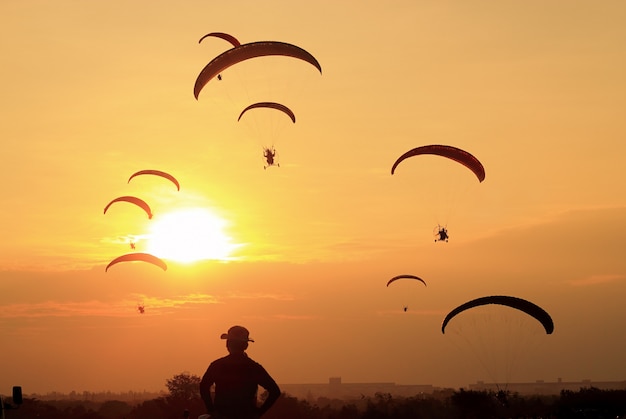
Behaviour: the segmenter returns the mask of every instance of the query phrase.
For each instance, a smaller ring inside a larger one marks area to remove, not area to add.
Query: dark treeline
[[[544,396],[521,396],[516,394],[481,391],[452,390],[411,397],[395,397],[389,394],[381,394],[356,400],[343,400],[320,398],[314,403],[283,394],[279,400],[262,419],[417,419],[421,418],[436,419],[541,418],[565,418],[569,419],[584,418],[626,418],[626,390],[602,390],[594,388],[582,388],[578,391],[562,391],[560,395]],[[102,402],[79,400],[44,401],[25,397],[23,404],[17,409],[6,411],[6,419],[30,419],[35,418],[58,419],[175,419],[186,417],[186,411],[189,418],[194,419],[204,412],[202,401],[194,391],[172,392],[168,395],[134,404],[113,400]]]
[[[40,400],[52,400],[56,401],[65,400],[81,400],[101,402],[112,400],[126,401],[133,405],[145,400],[157,398],[166,395],[165,391],[155,392],[157,391],[144,391],[140,392],[136,391],[119,392],[105,391],[98,392],[82,391],[83,392],[72,391],[68,393],[56,392],[57,391],[40,394],[36,393],[28,395],[32,398]]]

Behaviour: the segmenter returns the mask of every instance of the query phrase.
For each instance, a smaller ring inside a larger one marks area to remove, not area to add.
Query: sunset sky
[[[475,348],[440,332],[444,315],[463,302],[487,295],[512,295],[529,300],[550,312],[556,326],[553,335],[537,334],[506,380],[626,380],[626,322],[626,4],[622,1],[421,1],[315,1],[296,5],[291,1],[151,1],[0,1],[0,98],[3,192],[0,196],[0,355],[3,360],[0,394],[19,384],[25,392],[165,390],[165,380],[183,371],[202,376],[210,361],[227,353],[219,335],[235,324],[245,325],[255,340],[248,352],[281,383],[323,383],[336,376],[347,382],[388,382],[458,387],[481,380],[493,381]],[[243,43],[268,40],[292,43],[312,53],[322,66],[322,74],[305,61],[284,57],[255,58],[224,70],[221,81],[211,80],[195,100],[192,87],[204,65],[231,46],[216,36],[197,41],[209,32],[226,32]],[[405,151],[426,144],[448,144],[469,151],[485,165],[486,179],[480,184],[468,169],[442,157],[420,156],[405,160],[391,176],[391,165]],[[169,265],[166,271],[144,262],[126,262],[104,269],[112,259],[130,252],[156,253]],[[285,103],[296,115],[296,124],[275,110],[254,110],[237,121],[241,109],[258,100]],[[152,207],[153,219],[131,203],[106,204],[120,196],[138,196]],[[428,285],[404,282],[396,289],[384,285],[397,274],[418,274]],[[128,178],[143,168],[165,171],[180,181],[180,191],[166,179],[150,175]],[[262,146],[275,145],[280,166],[263,169]],[[434,242],[433,228],[446,224],[450,242]]]

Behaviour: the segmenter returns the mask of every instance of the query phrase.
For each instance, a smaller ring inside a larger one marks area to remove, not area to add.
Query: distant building
[[[343,383],[341,377],[330,377],[328,383],[306,384],[280,384],[281,390],[291,396],[307,400],[315,400],[321,397],[325,398],[346,400],[353,399],[360,399],[368,397],[373,397],[378,393],[388,393],[394,396],[400,396],[409,397],[421,394],[431,394],[436,389],[431,385],[399,385],[392,382],[352,383]]]
[[[470,384],[468,389],[477,391],[488,390],[505,390],[522,395],[558,395],[563,390],[578,391],[582,388],[595,388],[603,390],[626,390],[626,381],[592,381],[587,379],[578,382],[572,381],[563,381],[559,378],[554,382],[547,382],[543,380],[538,380],[534,382],[520,383],[509,383],[505,384],[493,383],[487,383],[479,381],[475,384]]]

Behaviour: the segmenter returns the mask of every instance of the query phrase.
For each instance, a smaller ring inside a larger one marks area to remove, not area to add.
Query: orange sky
[[[318,2],[296,8],[289,2],[185,2],[173,9],[169,2],[73,1],[1,2],[0,49],[2,53],[0,100],[3,180],[0,255],[0,324],[3,359],[9,359],[0,378],[0,393],[20,384],[25,392],[161,390],[167,378],[183,371],[201,375],[210,361],[226,352],[218,335],[234,324],[246,325],[256,341],[248,352],[283,383],[324,382],[335,375],[347,382],[372,381],[459,386],[490,378],[470,351],[451,344],[439,329],[446,312],[471,298],[502,293],[529,299],[552,313],[555,334],[543,337],[513,372],[511,380],[625,380],[623,297],[626,293],[626,197],[624,191],[626,84],[626,6],[621,2],[474,1]],[[168,261],[168,271],[141,263],[104,268],[111,259],[129,251],[128,238],[137,237],[139,250],[144,250],[150,227],[167,214],[186,208],[204,208],[222,219],[224,233],[235,249],[230,262],[205,261],[189,265]],[[196,101],[193,96],[194,78],[209,60],[229,47],[222,39],[197,39],[212,31],[228,32],[243,42],[277,40],[296,44],[316,56],[323,75],[303,61],[279,58],[253,60],[225,71],[221,84],[209,82]],[[236,122],[242,108],[265,94],[290,104],[298,122],[283,121],[274,139],[281,167],[264,170],[260,151],[268,133],[259,116]],[[405,161],[391,177],[390,166],[404,151],[424,144],[449,144],[471,151],[486,167],[486,180],[479,184],[465,168],[425,156]],[[407,291],[408,297],[385,287],[388,278],[401,273],[419,274],[429,286]],[[104,205],[121,195],[138,195],[150,203],[155,218],[120,203],[103,215]],[[158,178],[127,179],[135,171],[149,168],[170,172],[180,181],[181,191]],[[432,229],[439,222],[448,223],[450,243],[433,243]],[[137,314],[136,304],[145,303],[145,315]],[[460,201],[448,202],[447,191]]]

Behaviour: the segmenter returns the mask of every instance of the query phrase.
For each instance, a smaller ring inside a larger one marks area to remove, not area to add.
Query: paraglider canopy
[[[403,274],[392,277],[387,283],[387,287],[388,286],[392,283],[400,279],[411,279],[416,280],[422,282],[426,287],[426,284],[424,280],[414,275],[408,274]]]
[[[216,37],[225,40],[230,43],[233,47],[237,47],[241,45],[237,38],[229,34],[221,32],[212,32],[203,36],[199,39],[198,43],[201,43],[205,38],[210,37]]]
[[[269,108],[278,110],[286,114],[292,121],[294,123],[296,122],[296,118],[294,113],[286,106],[279,103],[273,102],[260,102],[249,105],[239,114],[238,121],[241,120],[242,116],[248,111],[252,109],[259,108]]]
[[[387,292],[392,292],[402,299],[403,311],[407,312],[409,308],[409,302],[414,300],[416,287],[415,282],[420,282],[426,287],[426,282],[420,277],[410,274],[400,274],[389,279],[386,285],[391,291]],[[394,285],[390,287],[391,284],[395,284]],[[401,284],[396,282],[401,282]]]
[[[130,262],[137,261],[146,262],[154,265],[159,267],[165,271],[167,270],[167,266],[165,262],[161,259],[151,254],[147,253],[142,253],[139,252],[135,253],[131,253],[120,256],[112,260],[105,268],[105,273],[111,267],[119,263],[124,262]]]
[[[485,170],[481,162],[471,154],[459,148],[447,145],[427,145],[412,149],[401,155],[394,163],[391,169],[391,174],[393,175],[398,165],[407,158],[420,155],[426,155],[428,154],[441,156],[455,161],[465,166],[473,172],[480,182],[484,181],[485,177]]]
[[[170,174],[163,171],[150,169],[141,170],[134,173],[130,176],[127,183],[129,183],[134,177],[147,174],[159,176],[169,180],[176,186],[177,190],[180,190],[180,185],[178,181],[175,177]]]
[[[201,91],[208,82],[226,69],[242,61],[258,57],[274,55],[275,56],[285,56],[300,59],[309,63],[322,72],[321,66],[315,57],[305,50],[295,45],[283,42],[275,41],[260,41],[240,45],[222,53],[209,62],[202,70],[197,77],[194,87],[194,96],[197,100]]]
[[[517,297],[498,295],[478,298],[467,302],[457,307],[447,314],[442,323],[441,331],[445,335],[445,330],[447,325],[454,317],[467,310],[480,306],[491,304],[496,304],[510,307],[521,311],[536,319],[544,327],[546,334],[552,334],[554,329],[553,321],[551,317],[544,309],[529,301]]]
[[[152,211],[148,204],[143,200],[139,198],[132,196],[123,196],[116,198],[111,201],[105,206],[104,210],[104,214],[106,214],[108,209],[113,203],[120,202],[128,202],[133,204],[139,207],[145,211],[149,219],[152,219],[153,215]]]
[[[474,358],[477,362],[474,366],[480,369],[476,374],[486,374],[491,382],[500,390],[505,390],[527,361],[541,355],[539,348],[554,331],[554,325],[551,317],[544,309],[533,303],[522,298],[503,295],[491,295],[470,300],[451,310],[443,319],[441,331],[446,337],[446,341],[453,345],[460,351],[458,356]]]

